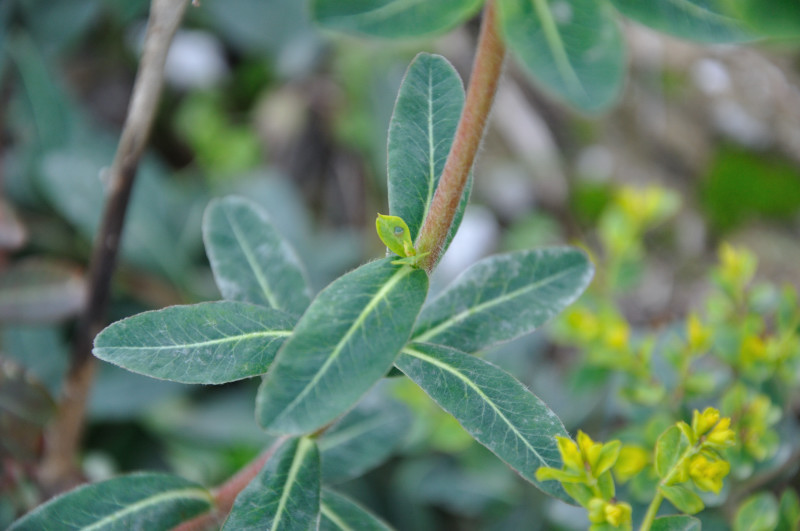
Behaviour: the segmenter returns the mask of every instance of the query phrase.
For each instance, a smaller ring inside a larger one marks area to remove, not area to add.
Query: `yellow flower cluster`
[[[588,517],[590,521],[594,525],[590,527],[590,531],[599,528],[607,528],[606,526],[600,527],[604,524],[610,525],[616,529],[631,529],[631,522],[632,508],[630,504],[624,502],[608,501],[601,498],[594,498],[589,502],[588,511]]]

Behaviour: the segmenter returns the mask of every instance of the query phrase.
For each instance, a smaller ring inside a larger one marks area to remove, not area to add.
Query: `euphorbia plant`
[[[203,222],[204,243],[223,300],[143,313],[110,325],[94,341],[94,356],[141,374],[188,384],[220,384],[252,377],[263,378],[255,403],[256,420],[275,440],[262,456],[215,491],[178,477],[162,474],[134,474],[83,487],[53,500],[17,522],[12,529],[71,528],[198,528],[224,521],[223,529],[383,529],[386,525],[326,485],[326,469],[364,470],[365,465],[332,450],[331,435],[362,413],[353,407],[377,382],[396,369],[415,382],[475,438],[526,479],[553,496],[569,501],[568,493],[589,509],[591,520],[619,526],[630,522],[630,511],[600,487],[596,497],[586,500],[563,488],[557,470],[576,465],[566,457],[578,451],[561,422],[549,408],[514,377],[474,354],[502,342],[529,333],[574,301],[590,282],[593,268],[583,251],[565,247],[521,251],[487,258],[474,265],[427,305],[428,279],[457,230],[470,194],[473,165],[500,76],[507,45],[547,90],[584,110],[600,109],[614,100],[622,83],[625,60],[621,34],[610,2],[591,0],[488,0],[430,0],[422,3],[399,0],[317,0],[311,5],[314,16],[325,27],[387,37],[406,37],[446,30],[474,15],[485,4],[474,65],[466,95],[457,74],[444,57],[422,53],[411,63],[401,86],[390,125],[388,149],[389,215],[377,218],[378,234],[389,249],[388,254],[347,273],[312,297],[297,257],[269,222],[269,214],[247,200],[231,197],[210,203]],[[744,26],[711,1],[655,2],[644,12],[636,2],[613,1],[623,13],[671,32],[708,40],[730,41],[745,38]],[[599,445],[601,478],[617,460],[620,445]],[[584,435],[578,441],[582,452],[594,452],[595,444]],[[692,441],[697,454],[706,447]]]

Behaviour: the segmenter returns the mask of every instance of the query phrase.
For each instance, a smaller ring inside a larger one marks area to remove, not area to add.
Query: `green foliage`
[[[168,530],[186,519],[210,509],[212,505],[212,496],[204,487],[181,478],[162,474],[147,473],[125,476],[81,487],[55,498],[41,506],[13,524],[9,530],[19,531],[49,529],[79,530],[88,528],[102,530],[141,528],[157,530]]]
[[[356,529],[366,531],[390,531],[390,527],[356,503],[344,496],[328,489],[323,489],[322,496],[320,520],[318,530],[323,531],[347,531]]]
[[[657,518],[653,521],[652,531],[701,531],[701,524],[699,520],[688,516],[669,516]]]
[[[734,531],[770,531],[776,529],[779,518],[779,506],[775,496],[770,493],[763,492],[752,496],[743,502],[736,514],[733,527]]]

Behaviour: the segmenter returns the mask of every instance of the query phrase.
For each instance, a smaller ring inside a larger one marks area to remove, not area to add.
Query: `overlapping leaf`
[[[280,350],[270,372],[266,375],[257,397],[257,419],[269,431],[294,434],[309,433],[331,421],[351,407],[370,387],[386,373],[408,337],[427,293],[428,279],[424,271],[406,266],[392,265],[392,258],[385,258],[365,265],[339,278],[319,294],[297,324],[291,337]]]
[[[267,462],[261,471],[237,497],[231,512],[222,529],[230,531],[262,530],[279,531],[307,531],[313,528],[318,518],[320,503],[320,466],[319,453],[314,441],[308,438],[300,438],[284,443]]]
[[[652,0],[644,3],[639,0],[611,0],[619,11],[628,17],[648,26],[681,38],[710,43],[736,42],[748,39],[741,21],[731,16],[730,3],[726,0]]]
[[[542,466],[561,468],[561,459],[554,437],[558,435],[568,437],[566,430],[556,415],[537,397],[510,375],[487,361],[447,347],[427,344],[414,344],[404,349],[395,364],[445,410],[456,418],[463,427],[479,442],[484,445],[525,478],[547,493],[567,501],[571,501],[557,482],[538,482],[535,477],[536,470]]]
[[[391,531],[390,527],[367,510],[345,496],[325,488],[322,492],[321,513],[318,531]]]
[[[325,432],[324,436],[320,438],[319,445],[322,456],[322,472],[325,482],[338,482],[358,477],[368,470],[380,464],[402,444],[411,424],[411,416],[409,411],[404,405],[396,402],[383,399],[377,401],[361,404]]]
[[[584,253],[573,248],[548,248],[492,256],[475,264],[454,281],[452,285],[421,312],[413,337],[415,341],[447,345],[462,351],[472,353],[502,341],[506,341],[530,332],[561,311],[581,294],[591,280],[593,267]]]
[[[654,519],[651,529],[653,531],[701,531],[701,524],[699,520],[690,516],[680,515],[681,516],[667,516]]]
[[[115,323],[103,330],[96,338],[93,353],[99,358],[139,374],[185,383],[220,384],[265,373],[280,346],[291,333],[294,318],[278,310],[240,302],[221,301],[174,307],[142,313]]]
[[[124,476],[78,488],[55,498],[34,510],[10,526],[9,531],[40,531],[46,529],[56,529],[65,531],[91,529],[97,531],[128,529],[167,530],[188,519],[211,509],[213,497],[205,488],[182,478],[163,474],[146,473]]]
[[[583,110],[590,111],[601,110],[614,102],[620,93],[625,73],[625,53],[622,37],[612,10],[606,3],[593,0],[497,0],[501,23],[508,45],[535,80],[552,94]]]
[[[212,201],[207,208],[203,222],[203,235],[209,260],[219,289],[225,299],[249,302],[278,309],[296,315],[301,315],[310,302],[310,292],[299,262],[294,252],[273,227],[266,213],[250,201],[236,196]]]
[[[388,143],[388,187],[390,214],[400,217],[408,224],[411,238],[416,243],[420,228],[428,212],[452,143],[464,103],[464,89],[457,73],[447,60],[440,56],[422,53],[418,55],[410,65],[400,88],[390,125]],[[472,181],[471,175],[447,238],[448,245],[460,224],[469,197]]]
[[[483,0],[363,0],[344,2],[337,0],[313,0],[311,4],[312,16],[319,23],[328,28],[353,33],[388,38],[414,37],[442,32],[455,26],[467,19],[476,12],[483,3]]]

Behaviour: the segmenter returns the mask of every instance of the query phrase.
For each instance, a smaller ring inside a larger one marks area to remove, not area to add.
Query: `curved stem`
[[[505,45],[499,33],[495,0],[489,0],[486,6],[464,107],[446,163],[429,211],[420,230],[417,248],[418,254],[429,253],[420,263],[430,274],[439,259],[473,165],[486,125],[500,77],[505,53]]]
[[[91,352],[94,337],[104,324],[109,297],[111,280],[115,267],[126,212],[139,162],[148,140],[164,81],[164,66],[170,45],[188,4],[188,0],[152,0],[143,53],[121,137],[109,174],[110,191],[90,261],[88,280],[88,302],[75,330],[69,368],[55,420],[49,426],[45,436],[45,453],[39,471],[39,480],[48,491],[55,493],[70,487],[80,480],[75,461],[79,449],[85,421],[85,411],[94,372],[94,359]]]
[[[647,511],[640,527],[640,531],[649,531],[651,528],[658,511],[663,500],[663,495],[659,489],[657,488],[655,496],[648,507]]]

